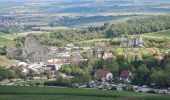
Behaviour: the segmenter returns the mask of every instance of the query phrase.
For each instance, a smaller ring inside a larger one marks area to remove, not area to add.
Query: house
[[[48,79],[47,75],[43,75],[41,78],[41,80],[47,80]]]
[[[92,47],[83,47],[83,51],[89,51],[93,49]]]
[[[40,62],[41,63],[33,63],[28,65],[28,68],[40,69],[41,68],[44,66],[44,63]]]
[[[103,59],[112,59],[114,57],[113,53],[110,52],[108,53],[105,52],[103,56]]]
[[[57,71],[60,69],[62,64],[49,64],[44,68],[47,69]]]
[[[103,81],[107,80],[108,81],[113,79],[113,74],[109,71],[102,69],[97,69],[94,74],[94,77],[101,79]]]
[[[130,82],[129,77],[133,74],[131,72],[124,70],[126,71],[122,71],[120,74],[120,80],[124,82],[125,83],[129,83]]]
[[[71,44],[67,44],[65,47],[67,51],[68,51],[72,50],[75,46],[76,45],[69,43]]]
[[[104,48],[108,45],[104,42],[98,42],[100,43],[95,43],[95,46],[102,48]]]
[[[79,47],[73,47],[72,50],[76,51],[82,49]]]
[[[64,62],[63,63],[62,59],[51,59],[47,61],[49,62],[45,65],[47,66],[44,66],[44,69],[46,69],[58,71],[61,67],[61,66]]]
[[[25,68],[23,68],[21,74],[25,76],[29,73],[29,70]]]
[[[67,44],[66,47],[71,48],[73,48],[75,45],[71,43],[69,44]]]
[[[169,45],[165,45],[165,49],[170,49],[170,43]]]
[[[100,58],[107,60],[105,59],[110,59],[114,58],[114,54],[111,52],[104,52],[102,51],[101,53],[97,55],[97,58],[102,59]]]

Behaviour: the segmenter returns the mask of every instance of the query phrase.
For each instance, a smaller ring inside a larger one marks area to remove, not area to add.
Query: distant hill
[[[161,2],[170,1],[168,0],[0,0],[0,2],[37,2],[42,1],[40,2],[47,1],[55,1],[59,2],[57,1],[64,2],[72,2],[85,1],[93,1],[98,2],[111,1],[123,1],[136,2],[148,2],[146,1],[154,2],[152,1],[157,2]]]

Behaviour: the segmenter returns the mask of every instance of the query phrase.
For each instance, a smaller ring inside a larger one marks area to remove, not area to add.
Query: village
[[[52,81],[57,79],[55,78],[62,77],[71,79],[75,77],[62,72],[60,70],[64,65],[68,65],[77,63],[89,60],[81,54],[85,52],[85,56],[90,55],[91,59],[95,60],[100,59],[107,60],[116,58],[115,57],[115,53],[110,51],[103,51],[103,49],[107,44],[103,42],[96,43],[95,46],[76,46],[75,44],[71,43],[61,47],[49,47],[48,49],[40,45],[35,38],[34,39],[31,35],[26,38],[24,45],[25,43],[25,49],[21,51],[22,50],[12,47],[8,47],[6,53],[7,57],[14,59],[17,59],[21,61],[17,64],[11,66],[11,69],[17,71],[22,79],[18,78],[1,80],[0,84],[3,85],[16,85],[23,86],[22,82],[35,80],[42,81]],[[164,88],[159,89],[145,85],[140,86],[138,85],[130,85],[131,79],[134,75],[128,70],[124,70],[120,73],[119,77],[115,77],[113,73],[106,69],[95,69],[92,74],[94,78],[88,81],[89,82],[71,84],[71,87],[78,88],[85,88],[104,89],[122,91],[148,92],[149,93],[165,93],[169,94],[170,93],[170,89],[168,88],[164,89]],[[132,40],[128,40],[128,41],[121,44],[123,46],[148,47],[148,45],[142,41],[142,37],[138,36],[137,37],[137,38]],[[165,57],[161,56],[155,56],[155,59],[161,60]],[[44,86],[37,83],[36,85],[43,87]],[[94,53],[94,49],[96,49],[95,55]],[[115,83],[115,80],[119,81],[117,82],[119,83]],[[28,83],[26,86],[30,86]],[[27,77],[32,77],[30,78]]]

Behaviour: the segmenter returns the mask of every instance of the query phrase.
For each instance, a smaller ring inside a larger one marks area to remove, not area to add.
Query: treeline
[[[110,26],[105,32],[105,37],[111,38],[109,37],[115,37],[123,35],[128,35],[141,34],[145,33],[156,32],[158,31],[170,29],[170,16],[153,16],[151,17],[138,19],[132,20],[128,20],[127,22],[115,24],[110,25]]]
[[[22,32],[30,30],[36,30],[32,28],[36,27],[36,25],[7,25],[9,26],[0,25],[0,33],[10,34]]]
[[[85,32],[82,30],[61,30],[59,31],[54,31],[48,34],[46,33],[42,34],[38,36],[37,37],[38,40],[43,44],[49,46],[62,46],[68,43],[74,43],[78,41],[86,40],[95,39],[101,37],[97,34],[99,33]]]
[[[169,54],[165,56],[163,60],[159,61],[161,60],[153,60],[153,58],[151,57],[145,58],[144,60],[140,61],[135,61],[131,63],[134,67],[137,70],[134,70],[135,75],[134,75],[132,83],[133,84],[143,85],[143,84],[156,86],[157,87],[159,88],[164,87],[169,87],[170,85],[170,72],[169,74],[170,68],[170,54]]]
[[[48,81],[44,83],[44,85],[51,86],[70,86],[71,84],[71,80],[68,78],[59,77],[54,81]]]

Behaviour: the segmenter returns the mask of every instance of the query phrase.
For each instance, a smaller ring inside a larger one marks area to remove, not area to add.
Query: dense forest
[[[170,29],[170,16],[154,16],[152,17],[144,18],[133,20],[128,20],[127,22],[115,24],[110,25],[110,26],[107,30],[106,29],[105,36],[109,38],[110,37],[115,37],[123,35],[128,35],[141,34],[153,32],[157,32],[158,31]]]
[[[94,39],[101,37],[99,34],[100,33],[94,32],[85,32],[82,30],[64,30],[62,31],[54,31],[50,33],[45,33],[37,36],[37,39],[43,44],[49,46],[62,46],[66,44],[71,42],[74,43],[78,41],[80,41]]]
[[[0,25],[0,33],[10,34],[22,32],[33,30],[33,27],[36,27],[36,25],[10,25],[4,26],[6,25]]]

